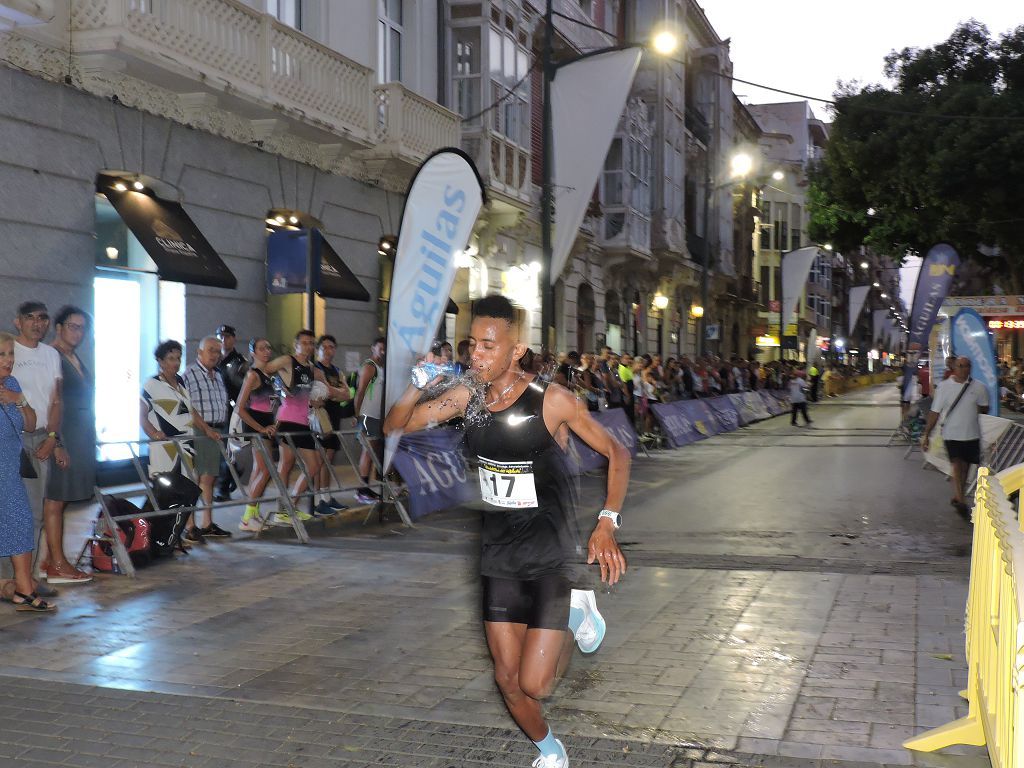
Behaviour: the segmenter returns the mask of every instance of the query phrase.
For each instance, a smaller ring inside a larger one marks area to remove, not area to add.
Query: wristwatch
[[[606,518],[610,519],[615,529],[618,530],[621,526],[622,519],[620,514],[611,510],[606,509],[602,509],[598,515],[598,519]]]

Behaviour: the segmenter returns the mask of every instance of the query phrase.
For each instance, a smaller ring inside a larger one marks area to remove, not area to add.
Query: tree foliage
[[[850,251],[863,244],[881,253],[900,257],[909,249],[923,253],[938,241],[950,241],[963,257],[1009,277],[1016,291],[1024,287],[1024,25],[995,39],[982,24],[972,21],[961,24],[947,41],[927,49],[906,48],[885,58],[885,74],[895,83],[892,89],[873,85],[859,90],[848,88],[837,95],[834,121],[823,161],[812,171],[810,195],[810,237]]]

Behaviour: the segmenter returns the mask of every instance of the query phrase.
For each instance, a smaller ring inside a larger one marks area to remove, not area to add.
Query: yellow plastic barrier
[[[1024,538],[1013,506],[1005,497],[1024,486],[1024,467],[1023,463],[992,476],[987,468],[979,469],[974,511],[974,529],[970,581],[965,620],[966,650],[968,665],[967,716],[907,740],[903,745],[908,749],[931,752],[956,744],[987,745],[991,762],[996,768],[1024,768],[1024,741],[1018,742],[1016,735],[1024,732],[1024,691],[1024,626],[1021,622],[1024,589],[1016,582],[1024,577]]]

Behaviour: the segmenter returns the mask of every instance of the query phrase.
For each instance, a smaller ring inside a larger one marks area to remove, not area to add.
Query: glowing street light
[[[775,170],[772,174],[772,179],[776,181],[782,181],[785,177],[785,173],[781,170]]]
[[[860,264],[860,268],[865,270],[869,268],[870,264],[866,261],[862,261]]]
[[[734,178],[741,178],[749,174],[753,166],[753,160],[750,155],[744,152],[739,152],[731,157],[730,164],[730,175]]]
[[[669,304],[669,298],[659,292],[654,295],[653,303],[656,309],[663,310],[667,308]]]
[[[655,52],[663,56],[674,54],[680,47],[679,37],[672,30],[664,29],[655,34],[651,41],[651,46]]]

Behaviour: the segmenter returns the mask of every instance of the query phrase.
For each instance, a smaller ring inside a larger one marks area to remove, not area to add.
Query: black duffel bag
[[[201,490],[198,485],[178,472],[164,472],[151,476],[150,482],[159,510],[165,510],[167,514],[159,514],[149,518],[150,526],[151,551],[154,557],[164,557],[172,555],[174,550],[180,546],[180,541],[188,514],[181,509],[195,506],[201,495]],[[143,512],[154,511],[148,497],[143,508]]]

